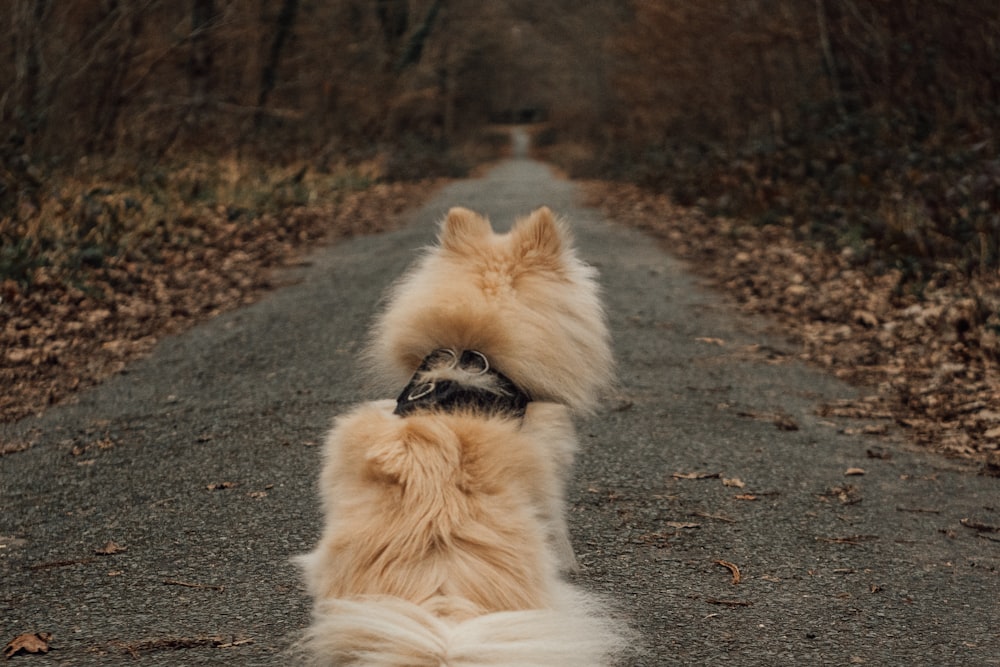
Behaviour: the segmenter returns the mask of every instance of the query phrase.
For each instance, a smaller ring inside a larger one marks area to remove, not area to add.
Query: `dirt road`
[[[741,316],[648,239],[580,206],[577,189],[536,162],[516,157],[479,179],[455,182],[417,212],[402,231],[318,250],[291,284],[251,307],[224,315],[161,344],[152,356],[71,404],[0,430],[4,441],[31,441],[31,449],[0,458],[0,641],[33,631],[52,633],[50,653],[14,658],[24,665],[284,665],[283,651],[307,623],[308,603],[288,558],[311,547],[319,532],[319,516],[314,487],[322,436],[333,414],[377,393],[357,378],[364,333],[380,293],[432,236],[436,222],[452,204],[487,212],[499,226],[543,203],[570,219],[583,255],[601,269],[620,368],[620,386],[595,416],[578,424],[584,447],[570,489],[571,531],[583,568],[580,583],[609,594],[645,637],[648,652],[633,665],[1000,665],[1000,479],[977,476],[963,464],[907,450],[905,443],[860,434],[866,424],[816,418],[815,406],[854,394],[852,389],[796,362],[795,347],[768,333],[768,322]]]

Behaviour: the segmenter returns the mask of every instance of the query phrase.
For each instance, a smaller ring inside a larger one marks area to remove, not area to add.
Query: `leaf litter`
[[[907,282],[905,272],[889,267],[877,272],[853,261],[851,253],[834,251],[797,239],[793,225],[761,224],[709,216],[696,207],[680,207],[666,196],[630,184],[593,181],[587,184],[588,201],[612,217],[663,240],[671,253],[690,261],[692,267],[738,301],[746,311],[773,316],[801,345],[799,356],[870,392],[860,399],[837,401],[816,409],[819,416],[885,420],[902,428],[916,443],[947,455],[973,459],[983,464],[983,473],[1000,476],[1000,322],[1000,274],[969,277],[958,272],[944,273],[918,286]],[[887,423],[868,434],[888,433]]]
[[[46,252],[23,276],[0,278],[0,383],[6,390],[0,394],[0,422],[16,421],[71,398],[76,392],[124,369],[127,363],[148,353],[162,336],[179,332],[199,321],[252,302],[274,285],[273,269],[297,265],[301,253],[338,238],[384,231],[399,225],[401,212],[426,198],[439,181],[380,183],[353,190],[334,184],[335,177],[309,173],[302,185],[318,195],[301,201],[274,200],[256,207],[236,201],[178,201],[175,193],[147,192],[136,186],[69,182],[54,183],[37,214],[47,221],[50,238],[33,240]],[[210,182],[207,173],[171,175],[178,191],[189,180]],[[0,445],[0,456],[26,450],[31,443],[9,443]],[[211,172],[213,167],[203,165],[200,172]],[[180,171],[198,171],[198,165]]]

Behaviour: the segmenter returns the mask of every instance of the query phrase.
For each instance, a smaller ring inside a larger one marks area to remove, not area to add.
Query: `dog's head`
[[[453,208],[442,223],[438,241],[391,290],[386,308],[376,321],[370,359],[393,383],[404,383],[428,354],[438,349],[475,350],[485,355],[491,365],[536,399],[562,403],[578,411],[592,408],[599,390],[611,381],[613,366],[607,327],[593,268],[578,260],[566,225],[544,207],[517,221],[508,233],[496,234],[487,219],[467,209]]]

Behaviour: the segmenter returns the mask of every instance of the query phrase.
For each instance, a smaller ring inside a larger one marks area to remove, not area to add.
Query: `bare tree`
[[[213,62],[213,54],[211,40],[211,28],[216,16],[214,0],[192,0],[191,11],[191,22],[188,64],[188,75],[189,95],[195,108],[199,109],[205,105],[211,79]]]
[[[278,67],[284,46],[288,39],[294,25],[298,8],[298,0],[284,0],[276,21],[274,35],[270,48],[268,57],[262,68],[254,122],[256,128],[260,128],[264,115],[264,110],[269,97],[275,86],[276,82]]]

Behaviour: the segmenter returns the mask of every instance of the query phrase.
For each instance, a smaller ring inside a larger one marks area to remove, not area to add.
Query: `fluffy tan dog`
[[[577,443],[569,414],[593,407],[597,392],[611,381],[612,365],[608,333],[593,270],[577,259],[565,227],[544,207],[516,223],[508,234],[495,234],[487,220],[464,208],[449,211],[438,241],[395,286],[375,327],[370,360],[386,379],[406,386],[398,399],[368,403],[341,417],[328,437],[320,486],[326,521],[321,541],[313,552],[301,558],[309,591],[315,600],[314,621],[303,644],[313,664],[385,667],[608,665],[621,647],[623,636],[589,596],[560,579],[559,570],[575,567],[563,513],[563,489]]]

